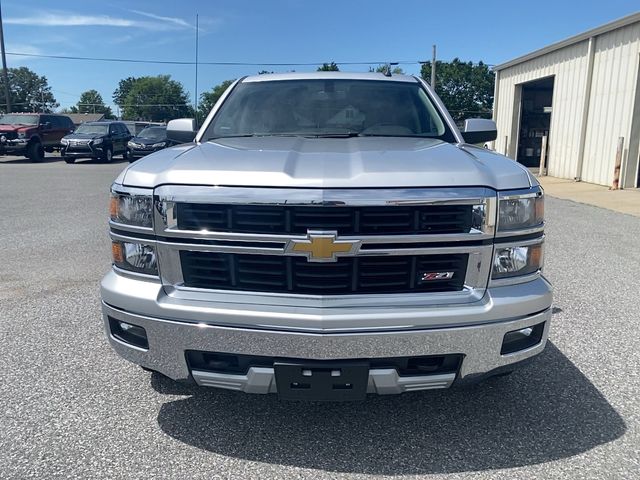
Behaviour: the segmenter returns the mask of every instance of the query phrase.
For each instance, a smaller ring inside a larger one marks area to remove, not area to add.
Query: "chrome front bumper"
[[[149,348],[144,350],[125,343],[108,334],[111,345],[125,359],[161,373],[175,380],[195,379],[198,384],[254,393],[275,392],[273,368],[253,367],[243,376],[190,370],[185,357],[186,350],[310,360],[338,360],[461,354],[464,358],[458,374],[407,377],[399,376],[395,369],[374,369],[370,370],[368,391],[383,394],[433,388],[445,388],[456,382],[474,381],[492,372],[529,358],[541,352],[545,348],[551,315],[551,292],[549,284],[542,278],[524,284],[490,288],[481,302],[436,308],[398,307],[391,309],[317,309],[313,314],[304,308],[292,311],[270,305],[261,310],[243,309],[236,304],[180,304],[166,295],[160,284],[126,277],[111,271],[102,282],[103,314],[106,330],[110,332],[108,317],[143,327],[147,332]],[[541,342],[530,348],[502,356],[500,350],[505,333],[542,323],[546,324]],[[315,321],[319,328],[303,330],[255,327],[267,323],[274,326],[280,317],[284,326],[291,315],[308,318],[310,326]],[[347,329],[352,325],[362,325],[361,320],[374,317],[376,325],[382,325],[386,316],[390,325],[397,324],[400,317],[405,328]],[[340,330],[333,328],[339,320],[344,322]]]
[[[397,394],[412,391],[447,388],[451,386],[456,377],[456,373],[414,376],[399,376],[396,369],[370,369],[369,374],[367,393],[388,394]],[[257,394],[277,393],[274,369],[263,367],[250,367],[247,374],[237,375],[192,370],[192,376],[198,385],[239,391]]]

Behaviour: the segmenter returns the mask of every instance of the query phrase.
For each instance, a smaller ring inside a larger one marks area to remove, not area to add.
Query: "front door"
[[[109,127],[109,133],[112,140],[113,150],[114,155],[123,152],[123,137],[118,128],[116,124],[111,124]]]

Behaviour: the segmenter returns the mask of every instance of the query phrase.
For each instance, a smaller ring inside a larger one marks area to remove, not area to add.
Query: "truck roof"
[[[306,72],[308,73],[297,72],[270,74],[264,74],[245,77],[241,82],[253,82],[270,81],[293,80],[336,79],[351,80],[370,80],[404,82],[415,83],[419,81],[413,76],[407,75],[398,75],[386,76],[382,73],[376,72],[338,72],[332,71],[328,72],[323,71],[319,72]]]

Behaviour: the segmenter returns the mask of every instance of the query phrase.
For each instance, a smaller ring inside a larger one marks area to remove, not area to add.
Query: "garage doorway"
[[[554,80],[553,76],[522,84],[521,102],[517,154],[516,158],[518,162],[528,167],[539,167],[543,137],[547,136],[547,156],[546,163],[548,168],[549,162],[548,149],[550,134]]]

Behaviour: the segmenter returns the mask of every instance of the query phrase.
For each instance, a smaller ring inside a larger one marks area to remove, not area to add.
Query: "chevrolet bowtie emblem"
[[[337,240],[337,232],[322,232],[308,231],[306,239],[293,239],[289,241],[285,249],[286,253],[296,255],[306,256],[307,260],[311,262],[336,262],[339,256],[346,256],[355,255],[361,244],[361,240]]]

